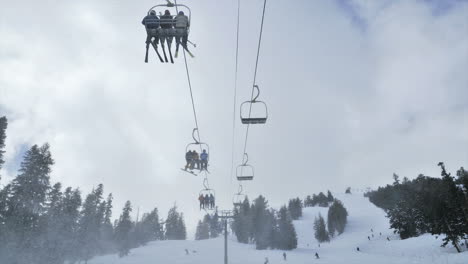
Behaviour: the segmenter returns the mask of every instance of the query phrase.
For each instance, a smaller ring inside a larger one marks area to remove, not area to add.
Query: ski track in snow
[[[234,236],[229,236],[229,264],[262,264],[267,256],[270,264],[282,263],[307,264],[313,263],[336,264],[423,264],[427,263],[448,264],[468,264],[468,251],[458,254],[452,246],[440,247],[442,240],[428,234],[415,238],[401,240],[390,230],[388,221],[383,210],[376,207],[371,203],[360,193],[355,194],[339,194],[335,196],[342,201],[348,212],[348,223],[342,235],[332,238],[331,242],[319,244],[314,238],[313,223],[315,217],[320,213],[326,220],[328,208],[314,207],[304,208],[302,218],[294,222],[298,238],[298,248],[291,251],[286,251],[288,261],[284,261],[282,255],[284,251],[280,250],[255,250],[255,246],[237,243]],[[151,242],[146,246],[132,250],[129,256],[120,259],[117,255],[98,256],[87,263],[92,264],[141,264],[160,263],[189,264],[202,263],[206,264],[223,263],[224,255],[224,237],[199,241],[159,241]],[[319,253],[320,259],[315,259],[315,253]],[[189,250],[190,254],[186,255],[185,249]],[[360,253],[355,249],[360,247]],[[372,241],[367,240],[369,235]],[[387,235],[391,241],[387,241]]]

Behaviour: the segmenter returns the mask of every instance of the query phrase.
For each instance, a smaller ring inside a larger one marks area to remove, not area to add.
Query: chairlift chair
[[[242,205],[246,197],[246,195],[242,193],[242,185],[239,185],[239,190],[235,195],[234,193],[233,199],[233,203],[234,207],[238,207]]]
[[[267,120],[268,116],[268,111],[266,103],[262,101],[257,100],[260,94],[260,91],[258,85],[253,85],[257,92],[256,96],[250,101],[246,101],[241,104],[240,108],[240,112],[241,122],[244,124],[265,124]]]
[[[244,181],[253,180],[254,176],[254,167],[248,164],[247,165],[248,160],[248,156],[245,152],[244,156],[245,155],[244,161],[241,165],[237,166],[236,171],[237,180],[240,181]]]
[[[175,17],[176,15],[177,17],[177,9],[182,8],[185,10],[183,11],[188,11],[188,15],[189,25],[187,28],[187,35],[189,34],[191,22],[191,9],[187,6],[183,4],[177,4],[173,3],[168,0],[165,0],[168,2],[165,4],[159,4],[152,7],[148,10],[148,16],[153,9],[157,14],[162,14],[163,12],[156,9],[158,9],[163,7],[165,8],[174,9],[172,10],[176,12],[171,12],[171,15]],[[171,19],[160,19],[159,21],[161,26],[162,25],[173,24],[175,20]],[[176,32],[175,34],[171,36],[176,36]]]

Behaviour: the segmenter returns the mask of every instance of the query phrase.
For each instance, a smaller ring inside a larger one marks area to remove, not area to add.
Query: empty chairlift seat
[[[256,96],[250,101],[246,101],[241,104],[240,108],[240,112],[241,122],[244,124],[265,124],[267,120],[268,116],[268,111],[266,103],[262,101],[257,100],[260,94],[258,86],[254,84],[254,88],[257,92]]]

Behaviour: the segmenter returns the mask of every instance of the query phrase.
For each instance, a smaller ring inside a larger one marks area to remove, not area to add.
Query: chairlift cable
[[[230,177],[231,181],[230,184],[232,185],[233,176],[234,168],[234,155],[235,139],[236,117],[236,104],[237,104],[236,100],[237,92],[238,70],[238,65],[239,43],[239,38],[240,16],[240,0],[238,0],[237,14],[236,47],[235,69],[234,89],[233,104],[233,112],[232,133],[232,143],[231,164]]]
[[[253,86],[252,84],[251,101],[252,101],[254,97],[254,93],[255,89],[256,81],[258,67],[259,57],[261,45],[263,29],[266,6],[266,4],[267,0],[264,0],[263,10],[262,15],[261,25],[260,29],[258,45],[257,50],[256,61],[254,73]],[[250,124],[247,124],[245,140],[244,145],[244,154],[246,153],[248,138]],[[249,110],[249,119],[251,116],[252,104],[251,103]],[[246,156],[244,155],[243,159],[243,163]]]
[[[199,130],[198,121],[195,105],[192,88],[190,76],[186,55],[185,49],[182,49],[184,58],[185,66],[187,77],[190,94],[192,106],[192,108],[194,116],[195,125],[197,129],[197,131],[198,141],[201,142],[201,139]],[[175,5],[176,11],[178,14],[177,0],[175,0]]]

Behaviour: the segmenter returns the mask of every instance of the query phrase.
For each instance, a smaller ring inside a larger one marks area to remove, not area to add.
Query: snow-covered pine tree
[[[297,247],[297,235],[289,212],[285,206],[282,206],[278,213],[278,238],[279,238],[277,246],[280,249],[285,250],[289,250],[293,249]]]
[[[133,241],[131,241],[131,237],[130,233],[134,225],[131,219],[130,213],[132,212],[131,202],[127,201],[119,218],[117,225],[115,229],[115,239],[120,257],[127,256],[129,253],[133,245]]]
[[[319,218],[315,218],[314,225],[315,234],[315,238],[320,242],[327,242],[330,240],[329,235],[326,229],[325,222],[320,213],[318,217]]]
[[[207,222],[203,221],[199,221],[196,229],[195,239],[198,240],[210,239],[209,229],[209,225]]]

